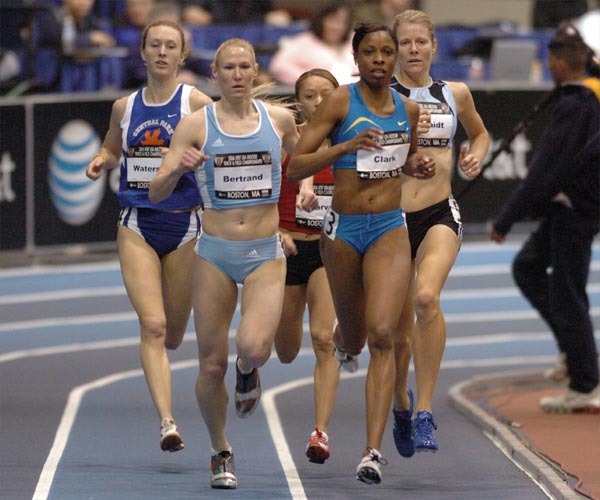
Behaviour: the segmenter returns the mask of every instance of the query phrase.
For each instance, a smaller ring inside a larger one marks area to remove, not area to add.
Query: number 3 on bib
[[[330,207],[326,214],[324,218],[323,229],[325,235],[332,240],[335,240],[337,227],[339,222],[339,218],[337,213]]]

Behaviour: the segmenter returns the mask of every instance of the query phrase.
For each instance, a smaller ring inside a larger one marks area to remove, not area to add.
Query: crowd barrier
[[[73,244],[89,247],[114,244],[119,209],[116,194],[119,170],[114,168],[94,184],[85,177],[85,169],[93,154],[97,153],[107,129],[112,103],[121,93],[35,96],[0,100],[0,251],[24,251],[31,254]],[[459,199],[467,233],[471,224],[485,223],[493,218],[521,178],[525,177],[527,161],[546,121],[542,113],[527,131],[518,135],[512,143],[510,153],[501,153],[475,186]],[[496,148],[503,138],[509,136],[516,125],[546,94],[548,87],[503,88],[482,83],[472,91],[476,105],[492,137],[492,149]],[[469,181],[456,171],[452,174],[454,194],[460,194]],[[465,136],[460,131],[453,147],[455,156]],[[282,89],[281,93],[286,94],[291,89]]]

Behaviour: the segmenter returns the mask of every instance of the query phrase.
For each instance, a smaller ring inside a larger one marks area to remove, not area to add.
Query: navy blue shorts
[[[147,208],[126,207],[121,209],[118,225],[126,227],[132,230],[142,237],[155,251],[160,258],[179,248],[186,243],[197,238],[201,226],[199,210],[195,210],[180,212],[170,212]]]

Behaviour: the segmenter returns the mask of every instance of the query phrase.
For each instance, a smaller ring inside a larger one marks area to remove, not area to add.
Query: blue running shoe
[[[417,452],[430,452],[434,453],[438,450],[439,446],[433,432],[437,427],[430,412],[424,411],[419,411],[413,421],[412,428],[412,437],[414,441],[414,447]]]
[[[396,448],[399,454],[404,457],[409,458],[413,456],[415,452],[412,434],[412,418],[414,406],[414,396],[412,390],[408,388],[409,405],[409,409],[400,411],[392,408],[394,420],[393,429],[393,436]]]

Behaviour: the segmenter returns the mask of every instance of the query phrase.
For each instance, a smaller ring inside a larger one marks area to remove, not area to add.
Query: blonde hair
[[[429,15],[419,10],[409,9],[397,15],[394,20],[393,27],[393,31],[396,33],[400,24],[404,23],[411,24],[419,24],[423,25],[427,28],[430,33],[432,40],[435,39],[435,27]]]
[[[218,65],[219,59],[225,49],[233,47],[239,47],[248,50],[252,57],[252,63],[256,65],[256,58],[254,49],[252,45],[247,41],[243,39],[239,38],[232,38],[222,42],[216,51],[213,60],[212,64],[215,68],[219,66]]]
[[[273,82],[267,82],[252,88],[251,94],[251,98],[260,100],[267,103],[284,107],[289,109],[293,107],[284,97],[277,97],[273,95],[272,91],[277,85]],[[217,69],[221,55],[227,49],[233,47],[238,47],[246,50],[251,54],[252,63],[258,66],[254,49],[251,43],[241,38],[232,38],[222,42],[216,51],[213,59],[212,66],[213,71]],[[210,86],[218,88],[215,78],[210,78]]]

